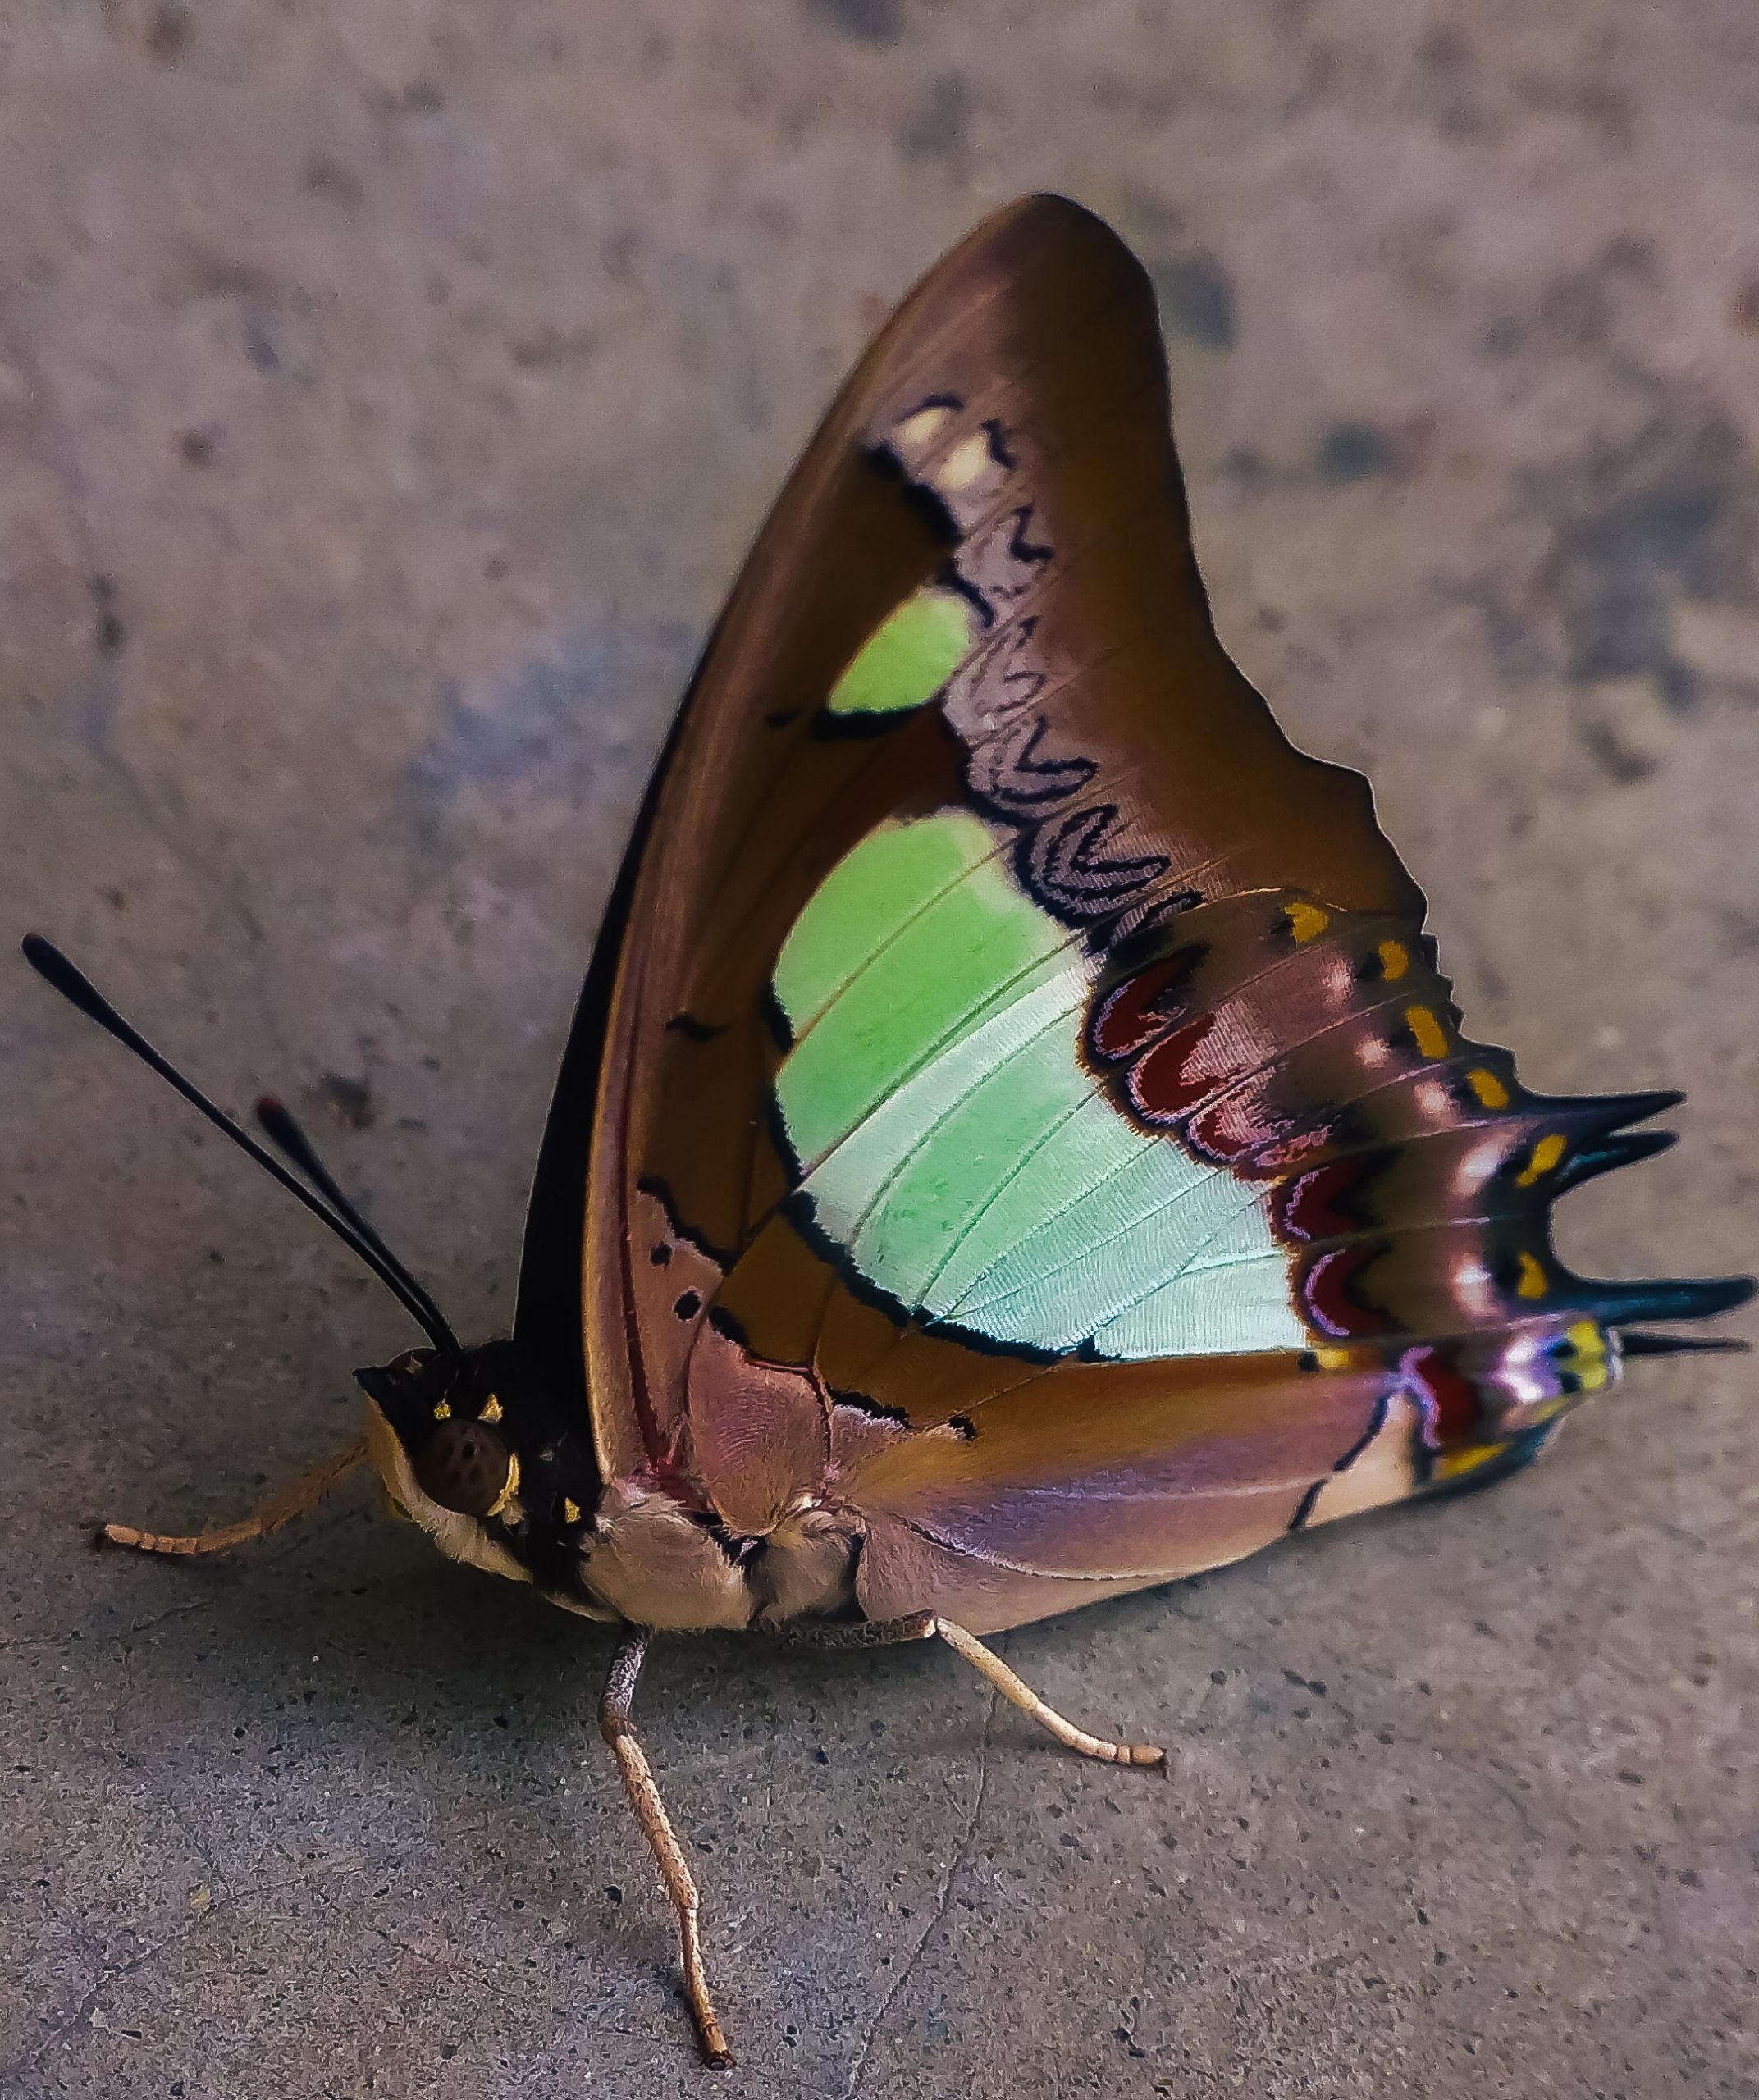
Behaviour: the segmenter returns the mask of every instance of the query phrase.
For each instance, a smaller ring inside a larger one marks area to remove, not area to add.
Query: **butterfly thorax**
[[[678,1629],[707,1630],[848,1609],[857,1536],[852,1521],[819,1495],[802,1495],[761,1532],[735,1529],[683,1467],[665,1463],[631,1477],[603,1480],[590,1437],[568,1419],[514,1342],[502,1340],[450,1358],[436,1350],[413,1351],[356,1376],[370,1399],[369,1445],[388,1508],[427,1532],[448,1557],[535,1586],[552,1602],[587,1616]]]

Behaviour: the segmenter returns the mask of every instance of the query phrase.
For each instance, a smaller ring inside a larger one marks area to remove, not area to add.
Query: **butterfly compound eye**
[[[423,1443],[412,1465],[418,1485],[432,1501],[455,1513],[477,1517],[487,1516],[499,1502],[508,1485],[512,1459],[509,1446],[496,1431],[477,1420],[456,1419],[441,1423]]]

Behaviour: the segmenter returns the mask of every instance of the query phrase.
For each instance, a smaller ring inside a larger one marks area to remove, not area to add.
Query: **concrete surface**
[[[884,302],[992,203],[1060,186],[1114,217],[1158,270],[1205,563],[1228,637],[1304,741],[1372,769],[1476,1021],[1551,1086],[1685,1085],[1682,1152],[1572,1202],[1565,1240],[1586,1267],[1714,1272],[1755,1258],[1756,697],[1759,697],[1759,21],[1748,0],[1468,0],[1419,11],[1383,0],[1011,0],[468,6],[435,0],[21,0],[0,29],[0,891],[7,927],[48,926],[225,1099],[274,1084],[318,1118],[339,1166],[469,1333],[505,1317],[527,1177],[570,1001],[626,823],[698,639],[790,457]],[[1170,1787],[1079,1769],[938,1655],[819,1659],[724,1641],[663,1655],[642,1696],[647,1741],[701,1865],[739,2096],[1553,2095],[1627,2100],[1754,2091],[1759,1764],[1752,1365],[1647,1366],[1533,1473],[1488,1498],[1319,1537],[1230,1574],[1017,1635],[1008,1654],[1058,1704],[1176,1746]],[[358,1495],[235,1565],[157,1566],[85,1552],[80,1526],[98,1513],[176,1525],[226,1513],[340,1440],[354,1418],[347,1372],[404,1340],[399,1314],[282,1198],[17,965],[0,963],[6,1160],[0,1859],[0,2092],[14,2096],[655,2095],[697,2090],[663,1909],[589,1721],[606,1641],[502,1586],[444,1567]]]

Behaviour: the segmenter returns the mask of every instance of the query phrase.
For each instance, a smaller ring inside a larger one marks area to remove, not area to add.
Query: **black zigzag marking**
[[[1078,920],[1102,916],[1165,874],[1172,863],[1165,855],[1153,854],[1108,859],[1104,849],[1121,825],[1114,804],[1102,803],[1042,824],[1022,837],[1017,854],[1017,868],[1030,891],[1054,911]]]

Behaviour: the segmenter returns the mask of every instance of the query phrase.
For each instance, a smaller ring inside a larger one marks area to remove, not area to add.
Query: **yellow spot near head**
[[[1565,1150],[1565,1139],[1560,1134],[1551,1133],[1538,1139],[1533,1146],[1526,1165],[1515,1177],[1515,1185],[1522,1189],[1531,1187],[1557,1166]]]
[[[564,1522],[569,1525],[577,1524],[582,1521],[583,1511],[580,1504],[571,1498],[564,1498],[563,1506]]]
[[[1461,1447],[1438,1456],[1434,1467],[1434,1477],[1446,1480],[1457,1477],[1473,1471],[1501,1454],[1505,1446],[1500,1444],[1480,1444]]]
[[[517,1492],[520,1478],[520,1465],[517,1452],[509,1452],[507,1474],[500,1495],[485,1513],[487,1518],[498,1517],[505,1512]]]
[[[1330,915],[1323,908],[1307,902],[1299,901],[1285,906],[1285,915],[1296,944],[1304,944],[1323,934],[1330,924]]]
[[[482,1422],[495,1422],[502,1419],[503,1409],[497,1395],[491,1393],[487,1398],[478,1418]]]
[[[1334,1348],[1320,1348],[1313,1351],[1315,1359],[1321,1368],[1327,1370],[1338,1370],[1348,1367],[1351,1361],[1351,1352],[1347,1349]]]
[[[896,441],[909,450],[919,450],[930,444],[953,418],[953,410],[943,404],[925,407],[903,420],[896,428]]]
[[[1419,1052],[1427,1058],[1439,1059],[1446,1055],[1448,1043],[1446,1034],[1432,1011],[1426,1007],[1414,1006],[1405,1009],[1405,1020],[1415,1040]]]
[[[1409,951],[1404,944],[1394,940],[1385,940],[1379,944],[1378,952],[1385,981],[1396,981],[1406,973],[1409,962]]]
[[[993,463],[987,436],[980,431],[968,436],[954,447],[931,477],[936,487],[958,492],[975,483]]]
[[[1540,1299],[1546,1294],[1547,1282],[1545,1270],[1535,1256],[1524,1250],[1519,1255],[1519,1267],[1515,1290],[1516,1294],[1523,1299],[1530,1300]]]
[[[1489,1109],[1501,1109],[1508,1106],[1510,1097],[1506,1087],[1497,1075],[1487,1068],[1476,1067],[1469,1070],[1466,1075],[1468,1084],[1478,1102]]]
[[[450,1418],[452,1412],[449,1400],[442,1398],[434,1407],[432,1412],[433,1418],[438,1421],[442,1421]]]

